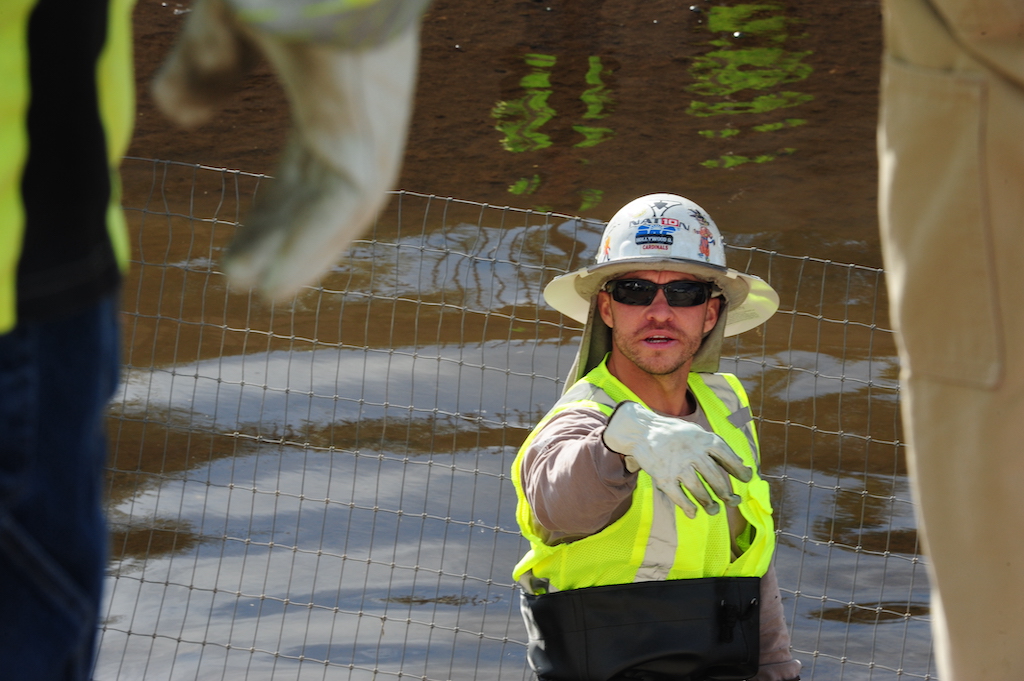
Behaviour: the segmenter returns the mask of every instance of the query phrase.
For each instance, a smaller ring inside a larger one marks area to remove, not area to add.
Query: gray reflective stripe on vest
[[[701,374],[704,382],[726,406],[730,412],[728,419],[731,425],[742,431],[748,440],[748,444],[756,462],[760,464],[757,444],[752,427],[753,417],[749,406],[741,406],[739,397],[727,380],[722,376],[714,374]]]
[[[654,486],[653,491],[653,514],[651,528],[644,554],[644,558],[635,575],[634,582],[659,581],[666,580],[675,560],[678,538],[675,522],[676,504],[665,494]]]

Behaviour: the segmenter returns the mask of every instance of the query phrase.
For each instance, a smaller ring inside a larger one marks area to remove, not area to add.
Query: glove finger
[[[227,7],[219,0],[204,0],[193,4],[177,42],[152,83],[153,98],[159,109],[169,118],[182,127],[195,127],[209,119],[216,109],[241,82],[243,77],[260,59],[258,50],[240,30]]]
[[[353,52],[320,45],[286,43],[267,35],[254,35],[287,88],[294,121],[291,139],[272,185],[247,218],[224,262],[234,288],[258,287],[269,300],[287,300],[305,285],[313,283],[370,224],[385,202],[399,170],[412,103],[417,61],[418,33],[413,26],[400,37],[372,50]]]
[[[725,495],[726,496],[719,495],[725,505],[731,507],[739,507],[742,503],[742,498],[738,495],[735,494]]]
[[[672,502],[676,504],[681,509],[688,518],[692,519],[696,518],[697,508],[683,492],[681,488],[675,484],[664,486],[658,485],[658,488],[668,496]],[[717,508],[713,511],[708,511],[711,516],[717,513]]]
[[[730,478],[720,466],[712,458],[708,458],[703,461],[698,462],[695,467],[697,472],[702,476],[705,483],[727,505],[737,507],[742,501],[740,497],[734,493]]]
[[[732,449],[725,445],[724,447],[718,446],[708,448],[708,454],[723,468],[731,475],[743,482],[748,482],[752,479],[753,473],[750,467],[744,465],[743,461]]]
[[[257,288],[270,300],[284,300],[296,294],[303,285],[310,284],[339,257],[341,251],[357,236],[372,217],[371,211],[376,207],[345,174],[337,173],[293,136],[286,149],[276,178],[262,196],[239,229],[224,260],[224,266],[232,286],[237,289]]]
[[[712,499],[701,479],[693,469],[688,469],[681,472],[677,478],[677,483],[687,490],[705,510],[710,515],[715,515],[720,510],[717,502]]]

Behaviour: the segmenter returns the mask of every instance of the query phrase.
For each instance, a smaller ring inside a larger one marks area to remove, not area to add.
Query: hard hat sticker
[[[677,231],[681,225],[678,219],[666,217],[655,217],[631,221],[630,226],[636,229],[634,241],[637,245],[657,245],[665,247],[670,247],[674,243],[673,233]]]
[[[710,245],[715,244],[716,242],[714,233],[710,230],[708,221],[699,210],[690,209],[691,216],[696,219],[699,224],[698,235],[700,236],[699,251],[699,255],[706,261],[710,261]]]

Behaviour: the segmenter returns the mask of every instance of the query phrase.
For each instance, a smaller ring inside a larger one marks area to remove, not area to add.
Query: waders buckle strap
[[[755,597],[744,607],[724,600],[720,602],[721,616],[719,634],[719,641],[727,643],[733,641],[736,626],[740,621],[745,621],[751,617],[759,615],[759,600]]]

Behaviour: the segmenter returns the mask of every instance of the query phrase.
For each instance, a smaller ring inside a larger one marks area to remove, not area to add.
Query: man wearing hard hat
[[[540,679],[592,681],[639,679],[650,681],[757,678],[762,681],[798,680],[801,664],[792,657],[777,582],[771,563],[775,540],[768,485],[758,474],[759,448],[746,394],[736,376],[717,373],[722,339],[761,325],[778,309],[778,294],[762,279],[727,268],[719,229],[700,206],[678,195],[654,194],[634,200],[615,214],[604,233],[595,265],[554,279],[544,290],[545,300],[558,311],[585,324],[581,346],[564,394],[525,441],[511,469],[518,497],[517,520],[531,547],[513,571],[523,589],[522,608],[529,635],[528,660]]]

